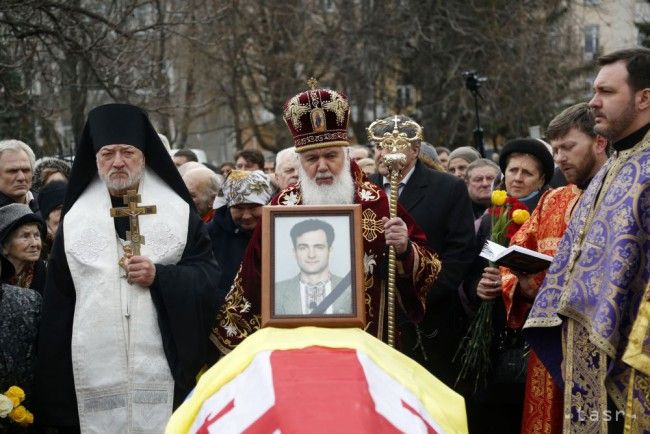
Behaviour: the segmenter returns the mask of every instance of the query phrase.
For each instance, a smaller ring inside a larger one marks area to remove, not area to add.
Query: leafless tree
[[[554,0],[513,2],[508,0],[426,2],[414,0],[289,0],[281,2],[266,0],[2,0],[0,10],[0,134],[21,135],[32,143],[40,140],[46,153],[60,152],[80,134],[86,112],[96,104],[112,101],[136,103],[148,108],[158,129],[178,147],[189,146],[195,136],[221,129],[230,133],[233,148],[245,147],[252,138],[263,148],[276,151],[291,144],[281,115],[285,99],[306,88],[305,81],[313,75],[322,85],[346,92],[353,108],[350,126],[353,139],[365,143],[365,127],[377,117],[396,112],[410,114],[423,123],[428,141],[450,144],[470,144],[474,127],[472,97],[466,89],[460,72],[472,68],[489,78],[482,89],[481,116],[487,136],[525,134],[529,125],[544,124],[570,96],[572,78],[580,65],[570,61],[576,47],[565,18],[572,2]],[[417,91],[410,105],[397,98],[397,89],[406,84]]]
[[[455,145],[472,143],[472,132],[474,128],[473,101],[470,93],[464,88],[461,73],[466,70],[474,70],[489,79],[482,88],[481,112],[485,130],[493,134],[499,132],[510,136],[527,135],[526,127],[546,121],[568,95],[574,64],[570,60],[575,52],[571,39],[560,40],[557,36],[565,33],[566,2],[552,0],[540,2],[496,0],[491,2],[473,1],[456,1],[421,3],[411,2],[412,12],[407,14],[413,25],[412,46],[407,49],[405,61],[410,67],[403,78],[421,90],[418,114],[424,124],[430,140]]]

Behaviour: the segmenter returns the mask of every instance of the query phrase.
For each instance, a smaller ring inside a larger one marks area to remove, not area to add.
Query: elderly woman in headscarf
[[[1,251],[0,258],[2,265],[0,276],[1,283],[6,283],[20,287],[33,289],[42,294],[45,281],[46,270],[44,261],[40,259],[42,244],[42,239],[45,233],[44,224],[41,218],[30,209],[27,205],[14,203],[0,208],[0,237]]]
[[[218,287],[219,303],[221,304],[232,284],[254,229],[261,222],[262,206],[269,202],[274,192],[270,177],[260,170],[252,171],[232,170],[228,175],[216,197],[214,203],[215,213],[213,219],[208,225],[208,229],[212,242],[214,256],[222,268],[222,275]]]
[[[482,157],[477,150],[470,146],[463,146],[453,150],[449,155],[449,158],[447,170],[451,175],[464,179],[465,173],[468,166],[474,161]]]

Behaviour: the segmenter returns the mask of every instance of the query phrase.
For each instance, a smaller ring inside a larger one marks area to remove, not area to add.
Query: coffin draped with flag
[[[166,433],[244,433],[293,432],[328,433],[335,432],[380,433],[406,432],[413,433],[467,433],[464,399],[434,377],[418,364],[360,329],[332,329],[302,327],[295,329],[262,329],[253,334],[204,374],[192,394],[174,414],[167,427]]]

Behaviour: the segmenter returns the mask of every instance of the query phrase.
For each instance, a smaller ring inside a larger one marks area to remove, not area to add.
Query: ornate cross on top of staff
[[[318,86],[318,82],[314,77],[310,77],[310,78],[307,82],[307,83],[311,90],[316,90],[317,86]]]
[[[141,197],[136,190],[128,190],[126,195],[123,196],[123,200],[126,207],[110,208],[110,214],[112,218],[123,217],[129,217],[129,230],[126,232],[128,244],[124,246],[124,256],[120,259],[119,264],[122,268],[126,268],[125,260],[135,255],[140,255],[140,246],[145,243],[144,235],[140,235],[138,215],[156,214],[156,205],[137,205],[141,201]]]
[[[369,141],[377,143],[380,148],[390,151],[381,157],[390,174],[390,187],[389,202],[390,218],[397,217],[398,185],[399,177],[406,163],[406,156],[403,152],[411,143],[423,140],[422,127],[414,121],[408,120],[401,120],[397,115],[390,121],[384,119],[373,122],[367,129]],[[388,320],[387,331],[388,345],[395,347],[395,300],[396,252],[392,245],[389,249],[388,262]],[[374,132],[378,130],[386,131],[380,136]],[[400,128],[414,133],[410,135],[405,132],[400,132]],[[392,123],[393,130],[389,134]]]

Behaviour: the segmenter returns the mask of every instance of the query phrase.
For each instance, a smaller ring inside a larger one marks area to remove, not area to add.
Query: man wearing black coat
[[[459,343],[465,333],[467,319],[458,289],[473,258],[475,241],[472,207],[465,183],[461,179],[428,168],[418,158],[421,143],[415,142],[405,150],[406,160],[398,188],[400,204],[404,207],[426,234],[429,245],[439,256],[442,262],[442,269],[428,296],[425,317],[418,326],[398,316],[397,328],[401,346],[406,354],[424,366],[434,375],[449,386],[454,386],[458,369],[452,360]],[[375,152],[379,174],[372,176],[371,180],[388,191],[388,171],[382,159],[388,151],[377,148]],[[409,119],[404,116],[398,116],[399,131],[413,135],[403,123]],[[394,117],[390,118],[391,128],[374,132],[377,137],[392,131]]]

